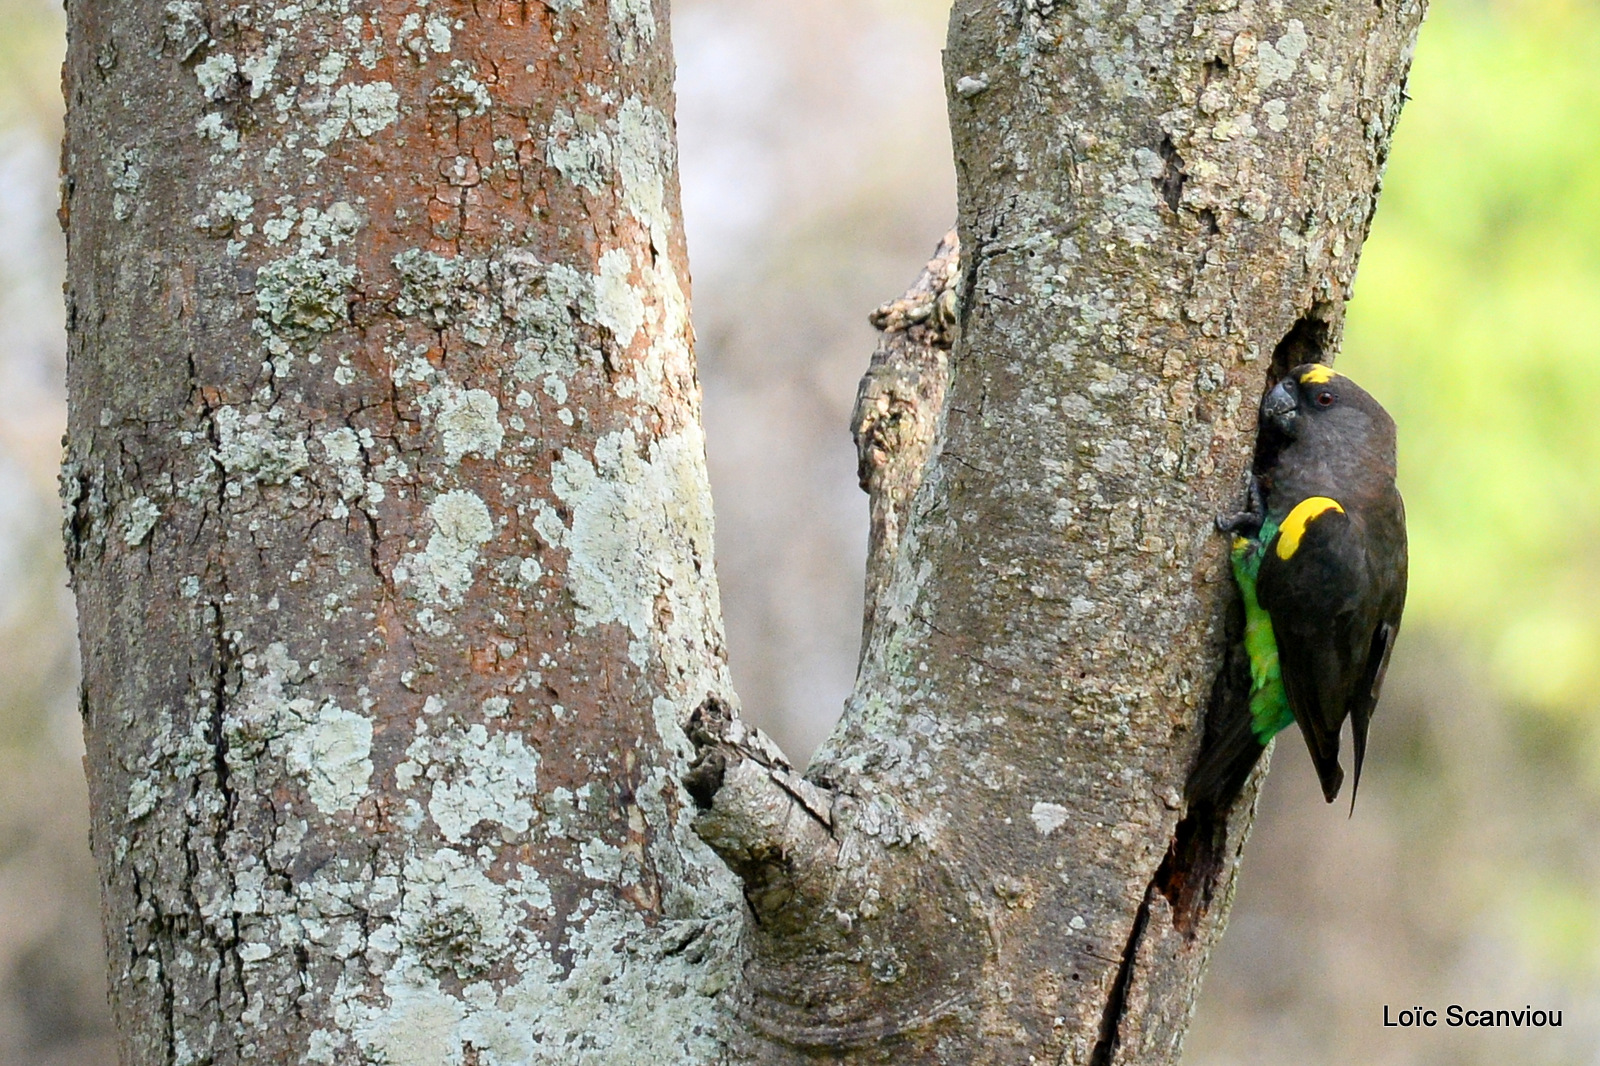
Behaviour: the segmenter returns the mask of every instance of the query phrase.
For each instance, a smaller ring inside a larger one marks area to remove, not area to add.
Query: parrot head
[[[1281,443],[1295,443],[1303,450],[1317,451],[1325,447],[1353,448],[1388,461],[1383,465],[1392,467],[1394,460],[1395,425],[1386,411],[1363,388],[1323,364],[1307,363],[1294,368],[1269,391],[1261,403],[1261,426],[1275,432]]]

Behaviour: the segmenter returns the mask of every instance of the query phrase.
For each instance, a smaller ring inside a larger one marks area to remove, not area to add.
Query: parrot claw
[[[1261,516],[1248,512],[1242,512],[1231,514],[1220,514],[1216,516],[1215,523],[1217,530],[1224,534],[1253,534],[1261,527]]]
[[[1218,515],[1215,520],[1217,529],[1223,534],[1246,532],[1253,534],[1260,529],[1265,519],[1265,508],[1264,499],[1258,477],[1251,476],[1248,489],[1249,509],[1241,512]]]

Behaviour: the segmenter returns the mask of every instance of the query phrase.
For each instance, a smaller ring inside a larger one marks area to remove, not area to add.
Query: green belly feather
[[[1246,615],[1244,643],[1250,661],[1251,679],[1250,707],[1253,734],[1263,745],[1293,722],[1282,678],[1276,641],[1270,617],[1258,602],[1256,589],[1257,579],[1264,552],[1278,531],[1278,523],[1269,520],[1264,522],[1255,539],[1235,536],[1231,553],[1232,569],[1243,598]]]

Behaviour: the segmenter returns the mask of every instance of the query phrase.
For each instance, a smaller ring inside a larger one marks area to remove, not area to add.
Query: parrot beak
[[[1270,423],[1286,436],[1294,436],[1296,432],[1299,403],[1297,392],[1291,379],[1285,377],[1265,397],[1261,406],[1261,421]]]

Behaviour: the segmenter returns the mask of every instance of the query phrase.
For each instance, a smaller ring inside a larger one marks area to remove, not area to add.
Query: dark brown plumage
[[[1369,726],[1400,623],[1406,592],[1408,557],[1403,503],[1395,485],[1396,439],[1394,422],[1378,402],[1349,379],[1317,363],[1294,368],[1269,394],[1262,405],[1263,463],[1258,472],[1266,519],[1278,528],[1263,554],[1257,586],[1260,605],[1271,617],[1287,700],[1306,740],[1326,799],[1331,803],[1342,785],[1339,733],[1348,717],[1354,742],[1352,803],[1364,757]]]

